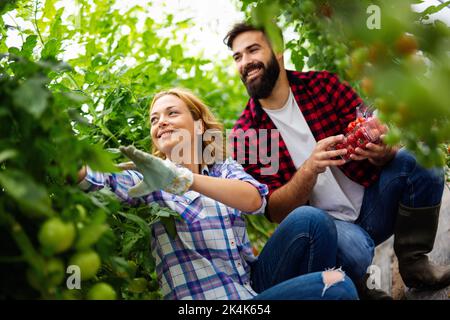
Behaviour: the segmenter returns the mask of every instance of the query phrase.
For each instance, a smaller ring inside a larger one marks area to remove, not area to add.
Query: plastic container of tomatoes
[[[349,124],[345,131],[346,133],[343,142],[335,145],[334,150],[347,149],[347,153],[340,157],[347,161],[351,161],[350,155],[355,153],[356,148],[366,149],[366,145],[370,142],[373,143],[379,143],[381,133],[379,129],[379,122],[369,109],[363,105],[357,107],[357,118]]]

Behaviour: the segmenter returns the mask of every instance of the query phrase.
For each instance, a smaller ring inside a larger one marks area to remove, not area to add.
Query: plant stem
[[[33,24],[35,28],[41,42],[44,47],[45,45],[45,44],[43,40],[42,36],[37,23],[37,12],[39,0],[36,0],[35,2],[34,19],[34,24]]]

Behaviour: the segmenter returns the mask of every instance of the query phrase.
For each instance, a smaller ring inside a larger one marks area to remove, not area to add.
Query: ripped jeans
[[[335,268],[336,263],[337,247],[337,234],[335,225],[332,219],[320,210],[312,207],[304,206],[291,212],[281,223],[270,238],[256,261],[250,264],[251,270],[251,287],[259,294],[253,299],[270,300],[319,300],[323,299],[330,300],[358,299],[357,293],[353,283],[342,271],[338,270],[340,277],[337,281],[324,283],[324,270]]]

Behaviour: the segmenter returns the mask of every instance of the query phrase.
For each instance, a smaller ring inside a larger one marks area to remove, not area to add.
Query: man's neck
[[[275,110],[280,109],[285,105],[287,101],[289,96],[289,92],[290,88],[289,83],[287,76],[286,70],[282,69],[277,80],[270,96],[264,99],[259,99],[260,104],[263,108]]]

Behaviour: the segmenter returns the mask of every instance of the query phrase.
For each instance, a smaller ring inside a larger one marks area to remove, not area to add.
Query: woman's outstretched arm
[[[240,180],[211,177],[198,174],[194,174],[194,180],[191,189],[226,205],[244,212],[253,212],[259,209],[263,205],[263,200],[257,188],[250,183]]]

